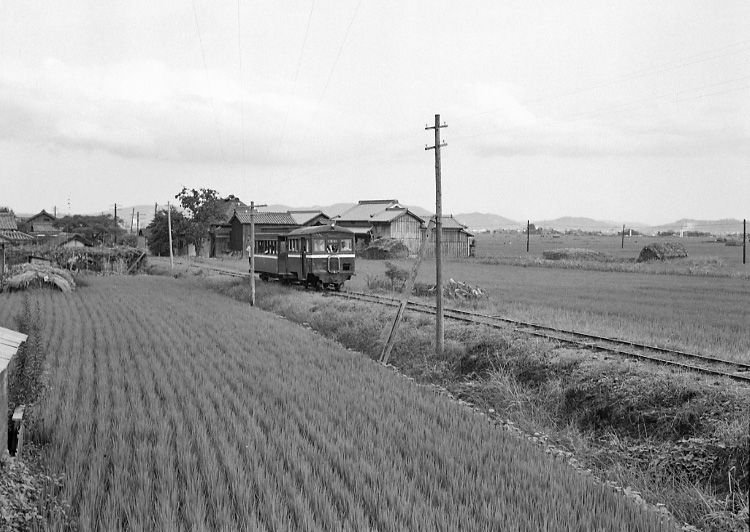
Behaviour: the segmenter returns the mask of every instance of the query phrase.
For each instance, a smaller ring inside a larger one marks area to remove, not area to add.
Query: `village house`
[[[395,199],[387,200],[362,200],[354,207],[334,218],[337,225],[345,227],[354,231],[357,244],[368,244],[372,239],[383,238],[390,238],[398,240],[404,243],[412,253],[416,253],[419,249],[425,224],[423,219],[402,205]]]
[[[442,256],[446,258],[458,258],[467,257],[473,255],[474,235],[468,231],[466,226],[457,221],[452,215],[443,215],[442,220],[441,242]],[[427,249],[427,254],[434,257],[435,243],[435,233],[433,229],[430,236],[430,243]]]
[[[286,234],[295,229],[301,227],[289,212],[255,212],[253,220],[256,240],[265,239],[275,239],[279,235]],[[235,211],[229,221],[230,228],[230,250],[234,252],[241,252],[243,257],[247,257],[246,250],[250,243],[251,225],[251,212],[241,212]]]
[[[25,220],[22,224],[21,229],[34,236],[45,236],[56,235],[62,231],[52,225],[58,219],[54,216],[43,209],[41,212]]]
[[[3,241],[13,245],[32,242],[35,238],[19,230],[15,216],[12,212],[2,212],[0,215],[0,238]]]

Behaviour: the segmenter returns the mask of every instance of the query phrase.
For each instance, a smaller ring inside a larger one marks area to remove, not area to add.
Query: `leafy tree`
[[[215,190],[202,188],[200,190],[183,188],[175,197],[190,214],[186,231],[187,241],[195,246],[196,254],[200,254],[203,243],[208,237],[212,224],[224,221],[226,215],[224,202]]]
[[[148,241],[148,249],[155,255],[169,255],[169,227],[168,212],[166,208],[158,211],[147,228],[151,231],[151,235]],[[184,234],[187,230],[189,224],[189,220],[173,206],[171,206],[171,219],[173,239],[173,245],[175,235]]]
[[[77,215],[67,215],[54,221],[53,226],[69,233],[76,233],[81,235],[85,239],[95,244],[108,245],[114,243],[115,234],[118,238],[125,234],[125,230],[120,225],[121,220],[118,216],[117,223],[112,215],[108,214],[104,215]]]

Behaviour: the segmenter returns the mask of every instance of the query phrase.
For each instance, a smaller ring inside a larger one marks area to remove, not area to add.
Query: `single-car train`
[[[344,283],[355,274],[354,232],[346,228],[333,225],[323,225],[299,228],[283,235],[274,235],[256,236],[254,247],[255,271],[263,281],[274,278],[286,283],[296,283],[317,288],[329,286],[339,291]]]

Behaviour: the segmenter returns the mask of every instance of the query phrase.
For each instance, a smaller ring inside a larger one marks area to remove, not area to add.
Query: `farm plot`
[[[378,365],[287,322],[182,281],[169,278],[124,278],[94,278],[75,294],[38,291],[50,370],[49,389],[38,410],[42,420],[31,437],[50,443],[45,449],[49,473],[65,475],[63,494],[82,530],[644,530],[670,530],[661,518],[549,459],[539,450],[498,429],[462,407],[415,385]],[[9,326],[23,305],[22,295],[4,294],[0,308],[0,325]]]

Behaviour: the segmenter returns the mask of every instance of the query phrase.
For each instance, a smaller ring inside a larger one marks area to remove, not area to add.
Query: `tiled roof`
[[[307,223],[317,217],[322,215],[327,221],[330,217],[326,215],[321,211],[317,210],[311,210],[307,211],[301,210],[299,211],[289,211],[289,213],[298,225],[303,225]]]
[[[363,200],[353,207],[339,216],[337,220],[344,221],[371,221],[373,216],[382,212],[389,208],[396,207],[401,208],[397,200]]]
[[[254,224],[279,225],[291,225],[295,226],[299,225],[291,215],[289,212],[256,212],[254,216]],[[235,212],[234,216],[243,224],[251,224],[250,214],[249,212]]]
[[[49,217],[55,220],[56,218],[55,216],[47,212],[43,209],[42,211],[31,217],[26,220],[26,224],[27,223],[33,222],[37,217]]]
[[[34,237],[31,236],[19,231],[15,230],[0,230],[0,235],[1,235],[8,240],[15,242],[22,241],[27,241],[34,240]]]
[[[32,223],[31,225],[33,233],[53,233],[58,232],[61,230],[54,227],[51,223],[43,222],[36,223]]]
[[[14,213],[0,213],[0,230],[16,230],[18,229]]]

